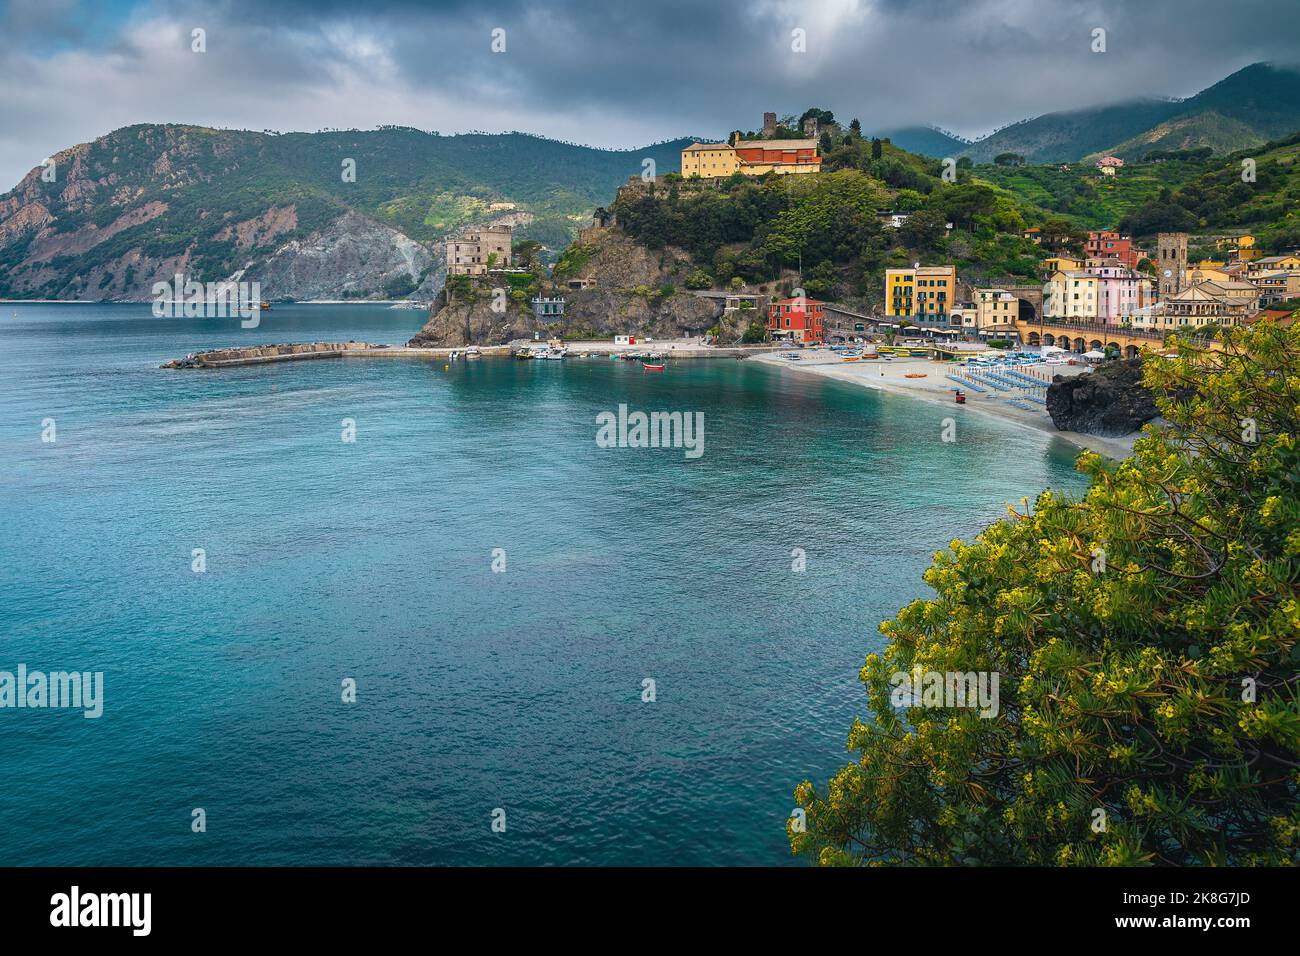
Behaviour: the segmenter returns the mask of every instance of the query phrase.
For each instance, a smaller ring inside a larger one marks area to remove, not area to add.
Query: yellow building
[[[1252,276],[1258,273],[1264,272],[1300,270],[1300,255],[1294,254],[1274,256],[1257,259],[1249,263],[1247,267],[1248,275]]]
[[[1236,276],[1226,271],[1224,263],[1205,260],[1188,270],[1188,283],[1194,283],[1206,280],[1215,281],[1232,281]]]
[[[1081,259],[1066,255],[1058,255],[1044,259],[1040,265],[1042,272],[1049,276],[1059,271],[1068,271],[1082,269],[1085,262]]]
[[[739,172],[747,176],[760,176],[771,172],[781,175],[815,173],[820,170],[821,159],[816,138],[794,140],[735,140],[730,143],[694,143],[681,151],[681,175],[685,178],[723,178]]]
[[[1068,319],[1096,322],[1099,314],[1098,277],[1089,273],[1073,270],[1058,270],[1051,275],[1043,289],[1043,311],[1046,318],[1053,319]]]
[[[1247,261],[1257,259],[1260,254],[1260,250],[1256,248],[1256,238],[1252,235],[1247,234],[1239,236],[1222,238],[1216,241],[1216,248],[1221,250],[1226,249],[1232,250],[1236,259]]]
[[[705,144],[695,143],[681,151],[681,175],[686,178],[694,177],[707,178],[730,176],[740,169],[740,160],[734,148],[726,143]]]
[[[1019,320],[1020,302],[1018,298],[1004,289],[975,289],[975,302],[976,308],[975,327],[978,331],[994,327],[1013,326]]]
[[[887,269],[885,280],[885,315],[933,322],[940,321],[947,322],[950,309],[956,305],[956,272],[953,266],[925,267],[919,266],[911,269]]]

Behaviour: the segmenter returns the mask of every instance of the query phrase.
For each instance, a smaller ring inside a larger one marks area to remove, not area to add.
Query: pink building
[[[1095,264],[1091,264],[1082,271],[1097,278],[1097,320],[1104,324],[1118,324],[1121,317],[1154,302],[1152,283],[1146,276],[1122,265],[1118,260],[1105,260]]]

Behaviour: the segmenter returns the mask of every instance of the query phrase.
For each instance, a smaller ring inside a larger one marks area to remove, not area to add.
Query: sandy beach
[[[919,358],[894,357],[891,362],[880,359],[846,363],[837,354],[824,349],[799,350],[800,360],[792,361],[782,358],[780,352],[753,356],[747,360],[781,367],[795,373],[814,374],[943,405],[959,415],[967,411],[995,416],[1012,423],[1063,439],[1077,446],[1117,460],[1129,457],[1141,432],[1118,438],[1103,437],[1056,429],[1045,409],[1023,410],[1007,404],[1009,394],[990,391],[978,393],[966,388],[967,401],[965,405],[957,405],[953,399],[954,390],[960,386],[945,377],[958,369],[955,363]],[[1075,375],[1086,371],[1085,367],[1056,362],[1036,366],[1034,370],[1063,375]],[[908,374],[924,374],[924,378],[906,378]]]

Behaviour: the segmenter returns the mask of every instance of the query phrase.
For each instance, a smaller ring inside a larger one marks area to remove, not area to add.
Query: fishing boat
[[[259,309],[263,311],[271,310],[272,307],[270,303],[266,301],[259,302]]]
[[[926,373],[906,373],[903,377],[911,379],[928,377]]]
[[[647,371],[664,371],[666,367],[664,363],[656,364],[651,364],[643,361],[643,369]]]
[[[480,347],[476,346],[470,346],[464,350],[464,357],[467,359],[476,359],[481,358],[482,353]]]

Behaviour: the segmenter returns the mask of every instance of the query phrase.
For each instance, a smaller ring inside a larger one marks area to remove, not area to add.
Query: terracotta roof
[[[706,144],[697,142],[683,150],[683,152],[702,150],[721,150],[731,149],[731,146],[727,143]]]
[[[770,149],[788,149],[815,148],[818,143],[818,139],[808,139],[774,140],[742,140],[737,143],[737,148],[747,148],[760,147]]]

